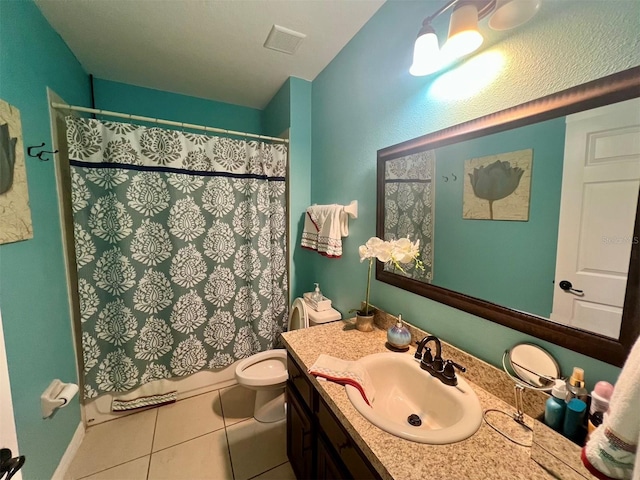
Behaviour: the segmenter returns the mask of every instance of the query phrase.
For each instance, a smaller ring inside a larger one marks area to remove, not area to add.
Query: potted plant
[[[422,262],[418,259],[419,253],[419,240],[412,242],[407,238],[401,238],[397,240],[384,241],[377,237],[371,237],[365,244],[359,247],[360,261],[369,260],[365,304],[364,310],[356,310],[356,328],[361,331],[372,331],[374,314],[369,301],[372,268],[373,264],[376,259],[384,263],[392,263],[395,267],[404,272],[400,264],[414,262],[417,269],[424,269]]]

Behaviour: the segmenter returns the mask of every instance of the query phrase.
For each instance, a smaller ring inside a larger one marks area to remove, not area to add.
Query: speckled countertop
[[[348,399],[344,387],[331,382],[319,381],[307,374],[310,380],[330,408],[382,477],[403,480],[433,478],[457,480],[518,479],[534,480],[555,478],[530,457],[531,448],[519,446],[509,441],[490,427],[483,421],[479,430],[469,439],[449,445],[433,445],[421,444],[405,440],[387,433],[370,423],[356,411]],[[283,333],[284,342],[288,350],[305,371],[312,365],[320,354],[324,353],[347,360],[354,360],[370,354],[388,351],[385,347],[386,331],[379,329],[365,333],[355,329],[353,320],[345,320],[311,328]],[[483,409],[495,408],[509,412],[515,411],[510,405],[484,390],[471,380],[472,374],[467,374],[463,377],[471,384],[479,399]],[[503,414],[504,424],[500,426],[507,429],[520,427]],[[413,355],[416,347],[411,347],[409,351],[397,355]],[[527,423],[533,426],[533,420],[527,416]],[[513,431],[515,435],[522,437],[522,432]]]

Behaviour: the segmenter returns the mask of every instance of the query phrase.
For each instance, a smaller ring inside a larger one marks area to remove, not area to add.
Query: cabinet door
[[[287,385],[287,455],[298,480],[310,479],[313,478],[312,472],[313,450],[312,422],[309,415],[290,385]]]
[[[375,471],[373,467],[360,451],[350,436],[343,428],[322,399],[319,400],[318,405],[317,417],[319,428],[324,434],[329,447],[329,452],[335,452],[336,463],[339,462],[345,466],[348,473],[348,478],[363,479],[379,479],[380,477]]]
[[[327,447],[323,438],[321,436],[318,440],[317,449],[317,480],[337,480],[348,479],[350,477],[339,463],[332,458],[331,453],[331,448]]]

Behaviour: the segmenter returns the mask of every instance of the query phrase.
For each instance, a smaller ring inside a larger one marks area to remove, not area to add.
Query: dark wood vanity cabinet
[[[362,453],[350,436],[344,429],[293,358],[289,354],[288,359],[289,378],[286,386],[287,400],[287,455],[298,480],[314,479],[325,480],[352,479],[377,479],[381,478]]]

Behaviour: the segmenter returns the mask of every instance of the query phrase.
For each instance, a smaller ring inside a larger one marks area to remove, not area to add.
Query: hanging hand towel
[[[333,258],[339,258],[342,254],[342,242],[341,238],[348,236],[348,217],[342,205],[333,204],[331,205],[319,205],[308,207],[306,213],[301,245],[302,247],[312,249],[317,251],[323,255]]]
[[[582,451],[582,460],[588,470],[599,479],[627,479],[640,480],[640,458],[636,454],[640,438],[640,338],[635,344],[621,372],[610,402],[609,412],[605,414],[603,422],[592,434],[589,441]]]
[[[363,398],[369,406],[374,399],[375,395],[375,389],[371,380],[365,368],[352,361],[347,361],[323,354],[321,354],[313,365],[309,368],[309,373],[315,376],[324,378],[339,384],[346,385],[351,385],[360,391]]]

